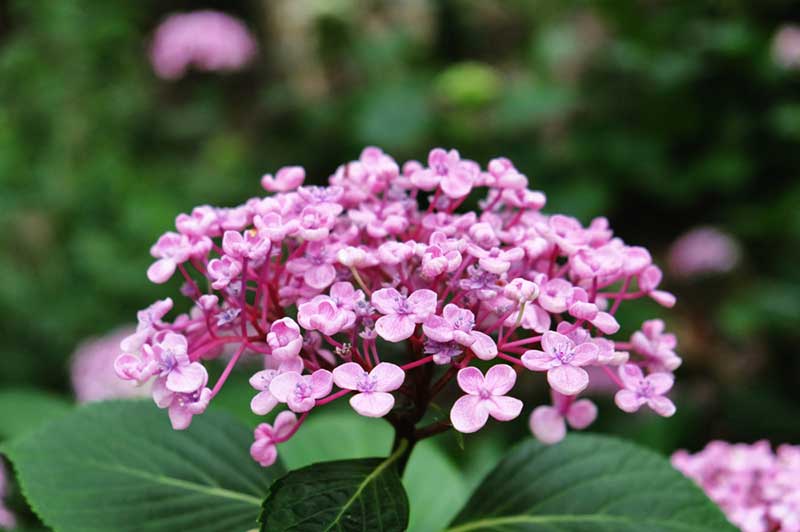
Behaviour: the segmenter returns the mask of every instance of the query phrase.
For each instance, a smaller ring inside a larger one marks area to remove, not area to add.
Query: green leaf
[[[393,454],[385,459],[377,458],[346,460],[317,463],[289,473],[274,483],[264,503],[261,518],[263,532],[325,532],[329,531],[348,532],[402,532],[407,530],[409,509],[408,499],[394,464],[408,445],[404,441]]]
[[[0,439],[7,440],[24,434],[50,420],[65,414],[73,407],[68,401],[60,396],[31,388],[17,388],[0,391]]]
[[[486,477],[448,530],[452,532],[482,531],[569,532],[736,532],[718,508],[691,482],[673,468],[665,458],[653,452],[614,438],[602,436],[573,434],[558,445],[546,446],[532,440],[518,446]]]
[[[295,469],[321,461],[354,459],[386,454],[393,442],[393,429],[385,420],[365,418],[354,413],[349,408],[345,411],[326,411],[324,415],[309,418],[291,440],[279,447],[280,456],[288,469]],[[411,455],[402,479],[407,492],[410,506],[409,530],[416,532],[437,532],[443,529],[467,499],[469,492],[464,476],[443,450],[432,440],[424,440],[416,445]]]
[[[17,471],[23,491],[33,508],[47,525],[61,532],[168,532],[191,530],[195,532],[241,532],[255,527],[261,501],[268,491],[270,479],[283,473],[280,464],[263,470],[250,458],[248,450],[252,440],[251,432],[227,414],[213,411],[196,417],[187,431],[172,431],[166,414],[147,401],[115,401],[84,406],[12,442],[5,448]]]

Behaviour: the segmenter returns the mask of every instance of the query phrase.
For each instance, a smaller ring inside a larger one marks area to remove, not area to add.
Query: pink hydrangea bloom
[[[5,529],[12,529],[16,527],[16,517],[5,505],[4,498],[8,495],[7,478],[7,472],[1,460],[0,462],[0,528]]]
[[[383,362],[374,367],[371,371],[367,372],[361,368],[358,364],[350,362],[334,368],[333,378],[337,386],[346,390],[352,390],[360,392],[351,397],[350,403],[354,410],[364,417],[384,417],[394,406],[395,399],[389,392],[396,390],[401,386],[405,378],[405,374],[402,369],[394,364]]]
[[[780,445],[774,454],[768,441],[761,440],[753,444],[732,444],[721,441],[712,441],[702,450],[693,455],[685,451],[678,451],[671,457],[674,467],[696,482],[725,513],[730,521],[744,532],[794,532],[800,529],[800,446]]]
[[[599,216],[586,224],[568,215],[544,213],[546,199],[507,158],[494,158],[485,169],[452,150],[433,149],[426,165],[412,160],[401,165],[379,148],[368,147],[354,160],[338,166],[326,186],[304,186],[305,170],[294,165],[263,176],[262,185],[270,194],[227,209],[204,204],[176,217],[174,231],[168,231],[154,244],[150,279],[160,284],[177,274],[185,281],[179,292],[191,300],[188,311],[168,318],[174,303],[167,298],[140,312],[136,331],[121,342],[114,368],[119,377],[142,385],[154,381],[152,393],[159,407],[168,408],[174,427],[183,428],[211,402],[237,367],[263,367],[249,381],[257,392],[249,405],[255,414],[264,415],[283,404],[302,415],[286,414],[286,431],[262,426],[253,456],[263,464],[274,462],[275,444],[289,439],[318,408],[345,396],[360,415],[384,418],[398,429],[423,438],[453,427],[468,433],[480,429],[491,416],[505,421],[521,414],[522,402],[506,396],[519,370],[543,371],[555,398],[553,405],[536,408],[532,430],[543,439],[554,441],[569,427],[583,428],[596,411],[577,395],[589,385],[588,367],[618,388],[625,408],[647,402],[664,412],[661,384],[679,364],[674,337],[657,321],[647,321],[628,342],[618,338],[617,310],[628,301],[647,297],[668,308],[676,299],[661,286],[663,275],[645,248],[627,245],[613,232],[607,219]],[[421,427],[432,398],[447,397],[457,384],[467,393],[452,406],[450,418]],[[641,371],[641,382],[655,383],[658,393],[615,375],[622,363]],[[227,365],[209,388],[206,362],[220,359]],[[485,375],[474,366],[479,362],[487,366]]]
[[[576,346],[575,342],[568,337],[556,332],[549,331],[543,334],[541,342],[544,351],[536,350],[528,350],[522,357],[522,361],[528,369],[535,371],[547,371],[548,382],[554,390],[566,395],[576,395],[582,391],[588,386],[589,380],[588,373],[581,367],[592,363],[596,360],[599,349],[595,343],[585,342]]]
[[[208,10],[202,10],[186,13],[177,13],[169,16],[156,29],[150,53],[151,62],[157,75],[162,78],[172,80],[182,77],[190,66],[205,71],[232,71],[239,70],[248,64],[256,54],[257,46],[253,37],[242,22],[224,13]]]
[[[470,311],[449,303],[444,308],[442,316],[432,315],[427,318],[423,324],[423,331],[428,338],[437,342],[455,342],[470,349],[479,359],[489,360],[497,356],[497,346],[491,337],[480,331],[474,330],[475,322],[474,314]]]
[[[645,376],[639,366],[632,364],[623,364],[618,370],[620,379],[625,387],[617,392],[615,396],[615,402],[619,408],[626,412],[635,412],[645,404],[658,414],[667,417],[672,416],[675,411],[675,405],[663,395],[673,387],[674,379],[671,374],[656,372]]]
[[[371,304],[383,315],[375,322],[375,329],[378,335],[390,342],[396,342],[407,339],[413,335],[416,324],[420,324],[436,310],[437,294],[430,289],[421,289],[414,292],[407,297],[403,295],[393,288],[384,288],[372,293]]]
[[[773,39],[772,54],[774,59],[777,64],[786,69],[800,69],[800,26],[791,24],[788,24],[781,27],[776,33]]]
[[[150,395],[150,386],[135,386],[128,382],[121,381],[114,371],[114,363],[116,358],[122,354],[120,343],[136,332],[134,327],[125,327],[113,331],[101,337],[88,339],[79,344],[72,356],[70,370],[72,386],[78,403],[83,403],[116,398],[143,397]]]
[[[259,392],[252,399],[250,405],[252,412],[258,415],[266,415],[280,403],[279,399],[274,396],[270,390],[270,385],[273,379],[277,376],[284,373],[301,373],[303,369],[303,363],[301,357],[293,357],[282,361],[278,367],[273,369],[265,369],[254,374],[249,381],[250,385]]]
[[[278,414],[273,425],[265,423],[259,424],[254,433],[254,441],[250,449],[250,453],[254,460],[264,467],[272,465],[277,459],[277,449],[276,445],[288,439],[298,423],[297,417],[291,412],[285,411]]]
[[[269,390],[273,397],[282,403],[286,403],[291,410],[298,413],[307,412],[315,406],[316,400],[325,397],[331,392],[333,381],[331,372],[320,368],[309,375],[302,375],[298,372],[288,371],[275,376],[269,386]]]
[[[451,410],[450,417],[454,428],[460,432],[471,433],[480,430],[486,423],[489,416],[500,421],[509,421],[519,416],[523,406],[522,401],[505,395],[513,388],[516,381],[516,374],[510,366],[503,364],[498,364],[490,368],[486,373],[485,377],[478,368],[472,367],[463,368],[458,373],[457,378],[459,386],[466,394],[456,401]]]
[[[712,227],[700,227],[691,230],[680,237],[670,246],[668,257],[669,269],[675,276],[687,278],[700,276],[704,274],[725,273],[733,269],[739,261],[741,253],[739,244],[730,235]]]

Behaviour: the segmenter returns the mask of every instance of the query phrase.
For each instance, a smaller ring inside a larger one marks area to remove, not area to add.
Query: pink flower
[[[366,303],[364,294],[362,290],[356,290],[350,282],[337,282],[332,285],[330,289],[330,296],[336,303],[339,308],[355,311],[357,308]]]
[[[542,287],[537,302],[545,311],[555,314],[566,312],[569,306],[568,301],[572,294],[573,288],[572,284],[563,279],[550,279]]]
[[[699,227],[688,232],[677,239],[670,247],[668,258],[670,270],[676,276],[687,278],[700,276],[704,274],[725,273],[732,270],[740,260],[740,246],[731,236],[713,227]]]
[[[331,391],[333,382],[331,372],[323,369],[315,370],[311,375],[305,375],[292,371],[281,373],[273,378],[269,386],[269,390],[273,397],[282,403],[286,403],[291,410],[298,413],[307,412],[313,408],[317,400],[328,395]]]
[[[800,26],[787,24],[780,27],[779,31],[775,35],[773,39],[772,52],[773,57],[776,63],[782,67],[788,69],[796,69],[800,68]]]
[[[238,260],[234,259],[227,255],[223,255],[220,259],[214,259],[210,261],[207,268],[209,276],[213,282],[211,287],[217,290],[227,287],[241,272],[242,268],[241,264]]]
[[[317,330],[328,336],[331,336],[343,330],[349,329],[355,323],[356,317],[355,313],[345,309],[339,308],[335,300],[329,296],[323,295],[318,295],[311,300],[299,306],[297,315],[298,321],[302,327],[308,330]]]
[[[378,364],[368,374],[358,363],[350,362],[336,367],[333,372],[333,380],[339,388],[360,392],[350,397],[350,403],[354,410],[362,416],[371,417],[383,417],[391,410],[394,405],[395,400],[392,394],[388,393],[397,389],[402,385],[405,379],[405,374],[403,370],[394,364],[383,362]]]
[[[292,372],[299,373],[303,371],[303,363],[301,357],[293,357],[282,361],[276,369],[267,369],[257,372],[250,378],[249,382],[252,387],[260,392],[252,398],[250,405],[252,412],[258,415],[266,415],[280,402],[270,391],[270,385],[273,379],[280,374]]]
[[[641,330],[632,334],[631,341],[633,350],[649,359],[648,364],[653,371],[674,371],[682,364],[682,360],[674,351],[678,341],[673,333],[665,333],[665,325],[662,319],[644,321]]]
[[[188,260],[192,253],[192,248],[190,240],[187,236],[172,232],[167,232],[152,246],[150,251],[152,256],[159,259],[148,268],[147,275],[150,281],[158,284],[162,284],[168,281],[174,273],[178,265]]]
[[[497,355],[497,347],[493,339],[485,333],[474,330],[475,322],[474,314],[470,311],[449,303],[443,310],[443,316],[430,315],[423,324],[423,330],[427,337],[437,342],[455,342],[471,349],[478,358],[489,361]]]
[[[233,71],[241,69],[252,60],[256,52],[256,42],[242,22],[224,13],[208,10],[179,13],[170,16],[160,24],[155,33],[150,54],[152,64],[157,76],[171,81],[182,77],[190,66],[205,71]]]
[[[188,345],[186,337],[180,334],[168,332],[161,341],[149,346],[145,346],[145,352],[157,362],[158,366],[159,381],[163,380],[166,389],[178,393],[188,393],[196,391],[203,386],[208,379],[208,375],[204,366],[197,362],[191,362],[187,353]]]
[[[336,253],[332,247],[319,242],[310,242],[305,252],[305,256],[288,261],[286,265],[288,271],[297,275],[302,275],[304,280],[309,286],[318,290],[322,290],[329,286],[336,278],[336,270],[333,264],[337,259]]]
[[[663,277],[663,272],[656,266],[652,265],[645,268],[638,276],[638,281],[640,289],[655,301],[664,307],[671,308],[675,303],[676,299],[674,295],[669,292],[661,290],[656,290],[660,284]]]
[[[16,527],[16,517],[5,505],[3,499],[8,495],[7,484],[7,471],[0,460],[0,528],[5,529],[12,529]]]
[[[263,238],[254,230],[249,230],[243,234],[237,231],[226,231],[223,236],[223,249],[226,255],[237,259],[246,258],[253,261],[257,261],[266,257],[270,250],[271,242],[268,238]]]
[[[619,367],[618,373],[625,387],[617,392],[615,396],[615,402],[620,409],[629,413],[637,411],[642,405],[646,404],[654,411],[660,415],[666,417],[672,416],[675,411],[675,406],[669,399],[662,396],[672,388],[674,380],[672,374],[659,372],[650,374],[645,377],[639,367],[634,364],[625,364]]]
[[[597,407],[593,402],[587,399],[578,400],[573,402],[571,397],[565,396],[554,392],[554,406],[543,405],[534,409],[529,419],[529,426],[534,436],[543,443],[548,444],[559,443],[566,435],[566,424],[577,430],[585,429],[597,418]]]
[[[76,398],[79,403],[98,401],[115,398],[136,397],[144,397],[150,395],[150,388],[146,386],[133,386],[128,382],[122,382],[115,373],[114,364],[117,357],[121,355],[120,342],[131,335],[135,330],[131,327],[114,330],[101,338],[91,338],[82,342],[76,349],[72,356],[71,369],[71,379]]]
[[[250,448],[250,454],[253,459],[264,467],[268,467],[275,463],[277,456],[277,451],[276,444],[284,441],[289,438],[297,424],[297,418],[293,412],[285,411],[277,415],[273,426],[266,423],[259,424],[254,432],[254,442]]]
[[[506,273],[511,266],[512,262],[520,260],[524,255],[524,249],[516,247],[504,250],[494,247],[488,251],[473,245],[468,248],[469,253],[473,256],[478,258],[479,265],[486,271],[499,275]]]
[[[261,184],[264,189],[271,192],[287,192],[296,189],[303,184],[306,176],[304,168],[300,166],[287,166],[279,169],[274,177],[270,174],[265,174],[261,180]]]
[[[504,395],[513,388],[516,380],[516,374],[510,366],[503,364],[499,364],[491,367],[487,372],[485,377],[479,369],[471,366],[462,369],[458,372],[457,379],[460,388],[467,394],[458,399],[451,409],[450,418],[454,428],[463,433],[471,433],[480,430],[485,424],[490,416],[499,421],[510,421],[520,414],[523,404],[521,400]]]
[[[431,150],[428,160],[429,168],[416,171],[411,176],[411,183],[424,190],[432,190],[439,186],[448,197],[457,199],[468,195],[478,177],[477,169],[467,162],[461,160],[459,154],[456,150],[446,151],[440,148]]]
[[[581,367],[595,362],[598,354],[598,346],[590,342],[582,343],[576,347],[575,342],[566,336],[556,332],[548,331],[542,336],[541,345],[544,351],[536,350],[528,350],[522,357],[522,361],[527,368],[534,371],[547,371],[548,382],[553,389],[565,395],[576,395],[585,389],[589,382],[588,373]]]
[[[267,343],[271,349],[271,354],[278,360],[282,361],[296,358],[302,349],[303,341],[299,326],[292,318],[287,317],[274,321],[270,326],[270,331],[266,337]]]
[[[372,304],[383,316],[376,321],[375,328],[377,334],[387,341],[396,342],[407,339],[413,335],[416,324],[420,324],[430,315],[435,312],[437,300],[437,293],[428,289],[417,290],[407,297],[400,294],[395,288],[385,288],[373,292],[371,300]]]
[[[205,411],[211,399],[211,390],[205,386],[207,381],[207,376],[197,389],[187,393],[175,392],[166,387],[165,379],[158,379],[154,382],[152,392],[155,403],[160,408],[168,408],[168,414],[174,430],[185,430],[190,424],[193,416],[201,414]]]

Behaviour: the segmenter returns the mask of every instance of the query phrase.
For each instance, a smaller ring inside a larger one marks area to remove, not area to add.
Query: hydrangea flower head
[[[617,404],[628,412],[646,404],[664,416],[674,408],[664,394],[672,384],[672,372],[680,364],[674,340],[661,321],[649,320],[628,342],[613,338],[621,328],[615,316],[622,303],[645,297],[670,307],[675,297],[661,288],[662,274],[646,250],[615,237],[606,218],[597,218],[585,224],[571,216],[545,213],[545,194],[529,188],[530,179],[505,158],[492,159],[485,169],[453,150],[432,149],[425,164],[415,161],[400,164],[378,148],[366,148],[358,159],[337,167],[326,186],[305,186],[306,170],[294,165],[263,176],[260,184],[269,193],[229,209],[204,205],[176,217],[175,228],[159,238],[151,251],[156,260],[147,276],[157,284],[179,275],[185,281],[180,293],[192,300],[188,311],[166,319],[174,304],[168,297],[140,312],[137,330],[123,340],[114,367],[119,378],[141,384],[153,381],[152,396],[177,429],[183,429],[213,401],[234,369],[253,361],[260,369],[249,379],[254,392],[249,408],[260,416],[282,408],[274,425],[261,424],[250,454],[263,465],[274,463],[277,444],[286,441],[326,404],[346,396],[357,415],[384,418],[415,441],[451,428],[472,433],[486,426],[490,418],[502,422],[518,418],[525,405],[512,392],[520,372],[547,372],[539,382],[552,390],[554,405],[531,405],[531,431],[549,444],[562,438],[568,427],[581,430],[597,416],[596,406],[579,395],[589,386],[591,366],[607,374],[619,389]],[[463,392],[453,404],[443,405],[451,415],[421,427],[427,409],[447,396],[444,389]],[[226,366],[211,387],[206,362],[223,359]]]

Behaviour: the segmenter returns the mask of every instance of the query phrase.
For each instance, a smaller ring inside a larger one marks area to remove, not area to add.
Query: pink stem
[[[247,345],[246,343],[242,343],[226,366],[211,392],[211,398],[215,397],[225,382],[244,351]]]
[[[401,369],[405,371],[427,364],[433,360],[434,355],[431,355],[415,361],[401,366]]]
[[[321,406],[331,402],[352,392],[354,390],[344,389],[346,390],[341,390],[326,397],[316,401],[315,406]]]

